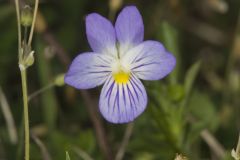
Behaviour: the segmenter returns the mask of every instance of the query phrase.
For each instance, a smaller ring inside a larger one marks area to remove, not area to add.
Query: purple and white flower
[[[147,96],[145,88],[140,80],[157,80],[161,79],[170,73],[174,68],[176,61],[175,57],[167,51],[161,43],[151,40],[143,41],[144,35],[144,27],[142,18],[138,10],[135,6],[127,6],[119,13],[114,27],[110,21],[96,13],[89,14],[86,19],[86,26],[87,38],[93,52],[82,53],[74,59],[65,77],[65,82],[70,85],[78,89],[89,89],[104,84],[101,92],[99,105],[100,111],[105,119],[113,123],[126,123],[132,121],[137,117],[145,110],[147,103]]]

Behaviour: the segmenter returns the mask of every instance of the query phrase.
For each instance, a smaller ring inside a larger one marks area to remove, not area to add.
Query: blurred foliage
[[[160,41],[164,44],[168,51],[172,52],[177,58],[177,64],[173,73],[163,80],[154,82],[144,82],[149,98],[148,106],[145,112],[134,121],[134,128],[123,159],[144,160],[172,160],[178,152],[193,160],[222,159],[228,160],[232,159],[230,155],[231,150],[236,147],[240,128],[240,0],[150,0],[146,1],[128,0],[110,3],[115,8],[109,8],[109,0],[74,0],[64,1],[50,0],[46,1],[42,0],[40,4],[40,11],[46,22],[47,30],[39,31],[34,36],[35,63],[28,71],[28,81],[30,94],[53,83],[55,78],[66,71],[66,66],[58,55],[63,50],[71,60],[79,53],[90,50],[85,33],[85,16],[90,13],[96,12],[113,19],[123,6],[130,5],[136,5],[143,16],[145,27],[145,39],[152,39]],[[37,137],[44,145],[40,146],[32,137],[31,142],[31,160],[43,160],[47,153],[54,160],[72,160],[92,158],[98,160],[106,158],[102,151],[97,136],[96,127],[93,123],[87,104],[78,91],[66,86],[52,87],[30,100],[30,120],[31,134]],[[12,144],[9,138],[8,128],[1,109],[0,113],[0,159],[12,160],[23,159],[22,101],[20,77],[17,60],[17,28],[14,1],[1,0],[0,5],[0,85],[8,100],[15,121],[19,139],[18,144]],[[103,127],[105,131],[109,146],[114,156],[120,147],[125,133],[126,125],[113,125],[101,119],[104,123]],[[100,88],[90,91],[93,101],[98,100]],[[61,49],[52,46],[50,35],[59,42]],[[207,139],[203,133],[206,129],[212,139]],[[22,0],[21,3],[33,4],[33,0]],[[223,154],[215,152],[218,147],[223,150]],[[218,146],[211,146],[212,140],[217,142]]]

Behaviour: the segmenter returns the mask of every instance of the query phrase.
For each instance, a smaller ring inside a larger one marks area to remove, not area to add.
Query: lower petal
[[[111,69],[109,65],[112,60],[109,56],[101,54],[95,53],[84,53],[79,55],[73,60],[73,61],[68,71],[65,76],[65,83],[78,89],[86,89],[93,88],[102,84],[105,82],[108,76],[111,72]]]
[[[128,83],[126,84],[117,84],[110,75],[108,79],[104,85],[104,86],[101,92],[100,101],[99,103],[100,111],[106,120],[113,123],[125,123],[133,121],[136,117],[137,117],[145,110],[147,103],[147,97],[145,89],[139,79],[137,79],[133,74],[132,76]]]

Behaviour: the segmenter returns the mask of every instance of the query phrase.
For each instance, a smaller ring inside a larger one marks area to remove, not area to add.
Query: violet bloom
[[[146,41],[143,41],[144,33],[144,27],[142,18],[138,10],[135,6],[127,6],[122,10],[118,16],[114,27],[110,21],[96,13],[89,14],[86,19],[86,29],[88,41],[93,51],[80,54],[74,59],[65,77],[65,82],[70,85],[78,89],[89,89],[104,84],[101,92],[99,105],[100,111],[105,119],[113,123],[124,123],[132,121],[137,117],[145,110],[147,103],[147,96],[146,91],[140,79],[145,80],[157,80],[161,79],[171,72],[175,65],[176,61],[174,56],[166,51],[163,45],[159,42],[150,40]]]

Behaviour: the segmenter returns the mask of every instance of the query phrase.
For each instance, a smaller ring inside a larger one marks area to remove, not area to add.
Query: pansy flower
[[[100,111],[104,118],[110,122],[115,123],[126,123],[132,121],[144,111],[147,105],[148,98],[144,87],[141,80],[157,80],[161,79],[170,73],[174,68],[176,61],[175,57],[165,49],[163,45],[159,42],[150,40],[146,41],[143,41],[144,35],[144,27],[142,18],[138,10],[135,6],[127,6],[122,10],[118,16],[114,26],[109,20],[96,13],[89,14],[86,18],[86,32],[88,41],[93,51],[79,54],[73,61],[65,77],[65,83],[78,89],[89,89],[104,84],[100,95],[99,106]]]

